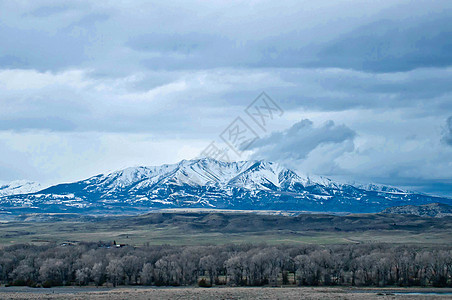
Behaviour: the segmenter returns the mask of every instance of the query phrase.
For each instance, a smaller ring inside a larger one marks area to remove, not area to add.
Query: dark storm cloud
[[[376,72],[396,72],[413,70],[417,68],[434,67],[443,67],[452,65],[452,16],[448,10],[441,14],[431,14],[412,23],[408,20],[382,20],[365,25],[328,43],[320,48],[318,54],[318,61],[309,63],[313,66],[348,68]]]
[[[0,44],[0,52],[6,61],[1,65],[46,70],[59,70],[80,65],[89,68],[110,69],[111,73],[131,68],[178,70],[227,67],[232,68],[281,68],[330,67],[378,72],[396,72],[428,67],[442,67],[452,65],[452,3],[445,1],[434,2],[426,1],[371,4],[363,2],[349,3],[345,1],[289,2],[283,7],[268,1],[259,1],[253,4],[180,3],[179,7],[164,3],[140,2],[103,4],[89,1],[63,2],[57,5],[49,5],[45,2],[30,1],[27,6],[8,1],[0,4],[2,23],[0,27],[0,39],[9,42]]]

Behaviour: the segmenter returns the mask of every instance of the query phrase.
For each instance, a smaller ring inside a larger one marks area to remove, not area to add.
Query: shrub
[[[209,283],[208,283],[206,279],[204,278],[202,278],[202,279],[198,281],[198,286],[201,287],[210,287],[213,285]]]

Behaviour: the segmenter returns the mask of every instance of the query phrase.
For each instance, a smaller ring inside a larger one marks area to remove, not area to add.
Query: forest
[[[0,281],[7,285],[25,285],[33,287],[46,287],[68,285],[106,285],[111,286],[128,285],[183,286],[194,286],[209,287],[215,285],[244,286],[277,286],[282,285],[305,286],[419,286],[452,287],[452,246],[439,245],[350,244],[344,245],[296,245],[236,244],[201,246],[172,246],[168,245],[135,247],[124,245],[118,245],[114,242],[80,243],[69,243],[40,245],[22,244],[9,246],[0,250]]]

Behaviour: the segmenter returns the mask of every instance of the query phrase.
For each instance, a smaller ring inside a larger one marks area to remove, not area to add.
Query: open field
[[[235,213],[152,213],[140,216],[98,217],[73,215],[29,216],[25,219],[0,223],[0,265],[3,271],[2,283],[12,287],[0,288],[0,298],[33,299],[51,298],[79,299],[83,298],[118,299],[360,299],[424,298],[429,296],[445,299],[452,295],[396,294],[412,290],[360,289],[346,287],[377,286],[396,286],[451,287],[450,267],[452,218],[423,218],[414,216],[377,214],[346,216],[317,215],[284,216]],[[184,288],[148,288],[144,286],[176,286]],[[206,289],[193,287],[196,285],[215,287]],[[243,288],[243,286],[267,286],[263,288]],[[446,289],[439,289],[434,292],[451,292]],[[338,288],[319,288],[319,286],[335,286]],[[107,289],[113,286],[125,286],[118,289]],[[285,288],[269,288],[284,284]],[[93,284],[104,286],[97,290]],[[62,287],[49,289],[41,288],[54,286]],[[223,285],[242,287],[230,288]],[[87,288],[77,288],[82,284]]]
[[[306,299],[451,299],[452,295],[452,289],[405,289],[401,288],[369,289],[333,288],[320,287],[312,288],[308,287],[298,288],[226,288],[207,288],[209,289],[184,287],[185,288],[118,288],[114,289],[92,288],[72,288],[31,289],[33,288],[0,288],[0,298],[5,299],[189,299]]]
[[[152,213],[147,215],[137,216],[107,217],[85,217],[74,215],[59,215],[36,219],[32,217],[19,221],[0,222],[0,246],[24,243],[38,244],[52,242],[60,243],[66,241],[113,241],[133,245],[152,244],[191,245],[237,243],[259,243],[264,242],[270,244],[293,243],[324,244],[362,243],[407,243],[448,244],[452,243],[452,217],[439,219],[402,215],[381,215],[375,214],[348,216],[315,215],[283,216],[235,213]]]

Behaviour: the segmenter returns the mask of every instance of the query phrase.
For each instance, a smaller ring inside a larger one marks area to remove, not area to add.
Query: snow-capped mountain
[[[392,188],[362,188],[336,182],[324,177],[302,175],[275,163],[260,161],[222,162],[207,158],[193,160],[185,160],[176,164],[153,167],[133,167],[107,174],[102,174],[77,182],[56,185],[40,191],[27,194],[11,195],[0,198],[0,209],[8,213],[31,212],[70,212],[93,213],[123,213],[147,211],[151,209],[174,208],[204,208],[262,210],[326,211],[335,212],[378,212],[388,207],[411,204],[416,205],[437,202],[452,204],[452,199],[412,193]]]
[[[39,183],[31,181],[21,180],[17,180],[4,185],[0,185],[0,197],[19,194],[23,194],[35,192],[40,190],[42,187]]]
[[[384,192],[399,193],[403,194],[404,193],[414,193],[404,190],[400,189],[396,187],[383,185],[379,184],[369,183],[371,184],[354,184],[352,185],[358,188],[370,191]]]

